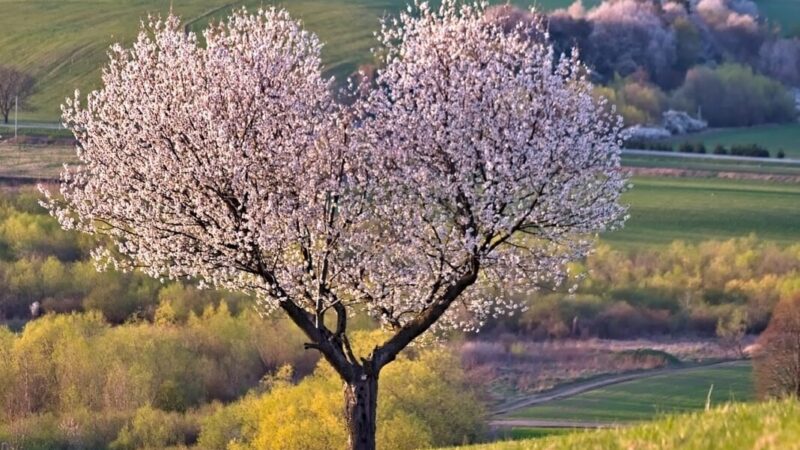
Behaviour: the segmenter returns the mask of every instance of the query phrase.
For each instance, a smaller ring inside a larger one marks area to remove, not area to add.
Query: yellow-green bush
[[[748,332],[758,332],[764,329],[776,302],[800,291],[800,245],[782,247],[750,237],[690,244],[677,241],[663,249],[625,252],[601,244],[583,263],[574,263],[571,268],[576,277],[568,286],[577,285],[576,294],[560,292],[536,294],[522,300],[529,304],[529,309],[518,319],[504,320],[499,326],[517,327],[537,338],[562,337],[572,334],[573,318],[578,318],[579,334],[612,338],[627,338],[656,333],[687,333],[713,335],[720,320],[725,321],[735,313],[745,317]]]
[[[146,406],[138,409],[132,419],[122,428],[117,437],[110,445],[111,450],[161,449],[193,441],[197,435],[199,426],[196,418],[188,415],[166,412]]]
[[[483,409],[475,394],[467,385],[458,357],[441,350],[422,350],[415,355],[402,357],[385,368],[379,380],[378,423],[377,438],[379,447],[398,450],[424,448],[475,441],[483,430]],[[267,392],[260,395],[252,395],[213,414],[204,422],[199,441],[202,448],[307,450],[342,449],[347,441],[342,417],[343,405],[342,382],[329,366],[321,363],[313,375],[294,385],[285,373],[268,383]]]
[[[303,351],[301,333],[284,320],[263,320],[251,312],[233,316],[223,302],[218,308],[208,307],[201,316],[191,316],[187,324],[162,326],[140,321],[111,327],[99,313],[47,315],[26,325],[23,331],[17,335],[0,326],[0,406],[6,420],[14,420],[31,415],[50,413],[57,415],[78,411],[132,411],[147,405],[167,411],[184,411],[215,399],[229,401],[238,398],[258,382],[265,372],[282,364],[290,363],[302,368],[307,373],[316,360],[316,354]]]

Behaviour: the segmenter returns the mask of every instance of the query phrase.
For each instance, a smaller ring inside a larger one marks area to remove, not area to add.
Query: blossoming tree
[[[593,233],[618,225],[625,210],[617,202],[626,180],[619,174],[619,120],[592,98],[585,68],[575,59],[555,58],[539,23],[521,23],[512,31],[483,15],[485,4],[467,5],[447,0],[436,11],[422,4],[381,27],[382,65],[372,91],[351,107],[338,105],[321,70],[319,41],[281,10],[234,13],[226,22],[207,28],[202,46],[195,34],[185,33],[174,15],[145,25],[131,49],[112,46],[110,63],[103,72],[103,88],[89,95],[84,106],[77,95],[64,106],[64,120],[77,136],[81,164],[62,173],[62,199],[48,196],[47,204],[64,227],[107,236],[95,257],[122,269],[140,269],[155,277],[184,278],[251,294],[265,311],[282,310],[308,336],[307,348],[317,350],[342,378],[350,448],[374,449],[379,371],[420,335],[438,327],[474,328],[491,315],[508,313],[517,307],[498,292],[562,280],[565,263],[586,254]],[[367,355],[355,355],[348,341],[348,315],[363,309],[390,330],[389,338]]]

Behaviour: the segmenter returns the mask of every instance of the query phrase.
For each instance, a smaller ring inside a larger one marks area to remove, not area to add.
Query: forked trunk
[[[345,384],[344,389],[346,426],[348,434],[348,445],[350,450],[375,450],[377,400],[378,379],[373,375],[361,374],[355,381]]]

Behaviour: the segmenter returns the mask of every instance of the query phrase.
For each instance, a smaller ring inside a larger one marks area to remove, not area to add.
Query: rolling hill
[[[30,101],[30,107],[20,118],[27,120],[55,121],[59,115],[59,104],[77,88],[85,92],[97,86],[100,70],[106,59],[106,50],[112,42],[128,43],[135,36],[139,22],[150,13],[166,13],[172,5],[174,11],[183,17],[190,29],[199,30],[210,20],[225,16],[231,9],[243,5],[253,9],[262,5],[279,4],[304,21],[307,28],[319,34],[325,44],[324,57],[330,74],[342,77],[352,72],[361,64],[370,60],[370,48],[374,46],[373,31],[377,29],[379,17],[397,12],[408,0],[249,0],[241,1],[219,0],[0,0],[0,63],[29,71],[38,81],[37,91]],[[800,2],[793,0],[759,0],[759,4],[767,15],[781,21],[785,28],[795,29],[800,23]],[[544,10],[567,6],[573,0],[516,0],[522,6],[535,4]],[[587,7],[596,4],[598,0],[586,0]]]

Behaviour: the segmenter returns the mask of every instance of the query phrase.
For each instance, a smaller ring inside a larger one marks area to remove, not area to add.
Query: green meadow
[[[286,7],[294,16],[302,19],[307,29],[315,31],[326,44],[323,55],[329,73],[342,79],[372,59],[370,49],[377,44],[372,33],[379,28],[379,18],[396,13],[407,4],[407,0],[299,0],[277,1],[251,0],[239,1],[201,0],[86,0],[64,1],[47,0],[33,1],[0,0],[0,61],[30,72],[37,80],[37,90],[31,99],[29,110],[20,116],[26,120],[56,121],[59,116],[59,104],[76,89],[85,92],[98,86],[101,67],[107,59],[106,51],[113,42],[129,44],[135,36],[140,22],[150,14],[166,14],[172,5],[174,11],[181,16],[189,29],[201,31],[210,20],[222,18],[234,8],[244,6],[252,10],[275,4]],[[566,2],[560,0],[538,2],[544,7],[556,7]],[[521,5],[534,3],[522,0]]]
[[[761,14],[769,18],[774,23],[779,24],[786,35],[795,35],[800,34],[800,3],[796,0],[754,0],[758,6]]]
[[[674,178],[636,177],[632,179],[633,189],[624,194],[623,201],[630,205],[630,217],[623,230],[605,234],[601,238],[617,247],[630,248],[637,246],[667,244],[675,239],[693,242],[710,239],[724,239],[756,233],[759,237],[788,245],[796,243],[800,234],[800,185],[794,184],[736,179],[732,180],[712,178]]]
[[[718,405],[726,402],[751,400],[753,396],[752,370],[749,361],[701,368],[679,370],[674,372],[630,381],[582,393],[575,396],[520,410],[514,413],[509,417],[524,419],[561,420],[571,422],[596,422],[623,423],[646,420],[650,420],[660,415],[687,412],[704,409],[710,392],[710,405]]]

